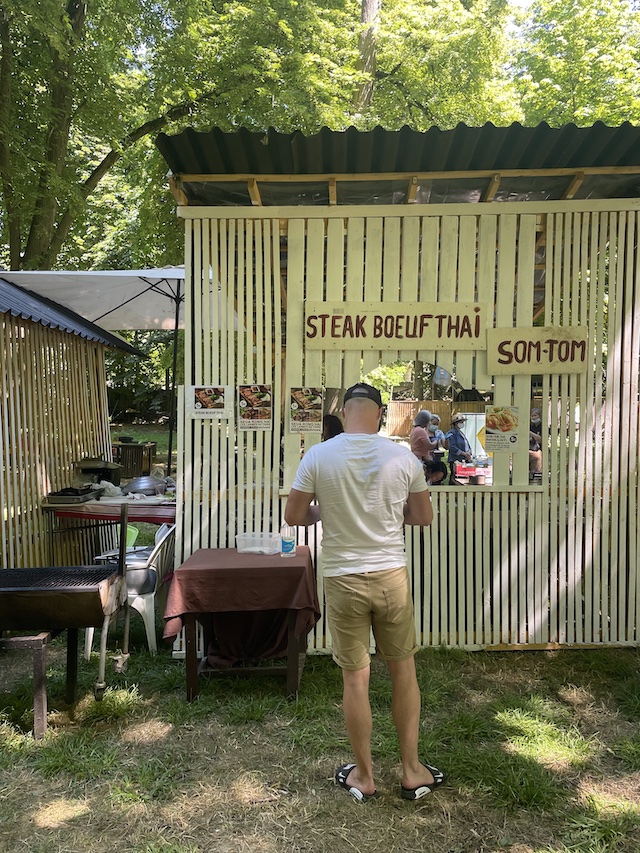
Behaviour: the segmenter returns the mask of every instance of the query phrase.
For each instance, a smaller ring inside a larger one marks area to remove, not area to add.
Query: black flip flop
[[[348,776],[352,769],[357,766],[353,763],[342,765],[336,769],[334,778],[336,784],[345,790],[359,803],[363,803],[374,798],[379,794],[375,791],[371,794],[366,794],[354,786],[350,785],[347,781]]]
[[[425,762],[420,763],[430,771],[435,781],[429,785],[424,784],[413,788],[407,788],[401,785],[401,798],[414,801],[419,799],[434,791],[445,782],[446,778],[445,774],[435,767]]]

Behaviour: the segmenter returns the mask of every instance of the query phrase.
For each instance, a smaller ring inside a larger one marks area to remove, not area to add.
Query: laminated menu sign
[[[233,418],[233,404],[234,398],[232,386],[187,386],[185,393],[186,412],[190,416],[196,418]]]
[[[518,407],[488,406],[485,409],[485,449],[488,453],[499,452],[514,452],[518,447]]]
[[[322,419],[323,397],[322,388],[310,388],[290,388],[290,432],[322,432]]]
[[[256,385],[238,385],[238,429],[243,430],[272,430],[272,394],[271,385]]]

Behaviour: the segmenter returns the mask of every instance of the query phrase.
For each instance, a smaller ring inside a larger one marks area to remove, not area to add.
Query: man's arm
[[[423,526],[428,526],[432,523],[433,517],[433,510],[429,490],[418,492],[410,493],[404,508],[404,520],[406,525]]]
[[[311,502],[314,498],[313,494],[302,492],[295,489],[291,489],[286,505],[284,515],[285,521],[289,524],[299,526],[310,526],[320,521],[320,509],[318,505],[311,506]]]

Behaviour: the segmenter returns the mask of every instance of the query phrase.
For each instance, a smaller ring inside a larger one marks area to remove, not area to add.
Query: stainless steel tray
[[[100,496],[104,490],[104,488],[97,488],[80,495],[61,495],[49,494],[45,499],[46,503],[59,504],[76,504],[86,502]]]

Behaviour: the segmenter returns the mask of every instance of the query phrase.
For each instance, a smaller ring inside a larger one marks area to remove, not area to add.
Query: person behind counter
[[[530,479],[533,475],[542,473],[542,458],[541,435],[542,431],[541,420],[541,408],[533,407],[530,412],[529,451],[529,469]]]
[[[438,446],[438,441],[427,431],[433,415],[427,410],[421,410],[416,415],[414,419],[414,424],[409,437],[410,445],[412,453],[422,462],[431,461],[433,458],[433,452]]]
[[[341,420],[336,415],[328,414],[323,417],[322,440],[325,441],[335,437],[343,433],[344,429]]]
[[[441,448],[446,447],[446,439],[444,433],[440,427],[441,419],[436,413],[432,413],[429,425],[428,426],[429,437],[437,442],[437,447]]]
[[[377,434],[383,409],[379,390],[360,382],[346,391],[342,410],[346,432],[328,443],[315,444],[305,453],[294,480],[284,513],[287,524],[309,526],[322,520],[324,579],[328,621],[331,631],[333,657],[343,673],[343,713],[355,760],[336,768],[334,782],[361,803],[376,795],[372,756],[372,715],[369,692],[371,670],[370,633],[373,628],[378,656],[385,660],[391,679],[393,721],[398,733],[402,763],[401,798],[417,801],[444,783],[444,773],[418,758],[421,701],[414,660],[417,646],[404,541],[404,525],[429,526],[434,515],[422,468],[409,450]]]
[[[471,461],[472,457],[471,447],[468,440],[461,429],[461,425],[467,421],[462,415],[458,414],[451,419],[451,429],[445,434],[445,438],[448,444],[450,469],[450,477],[452,481],[455,479],[455,465],[467,461]]]

